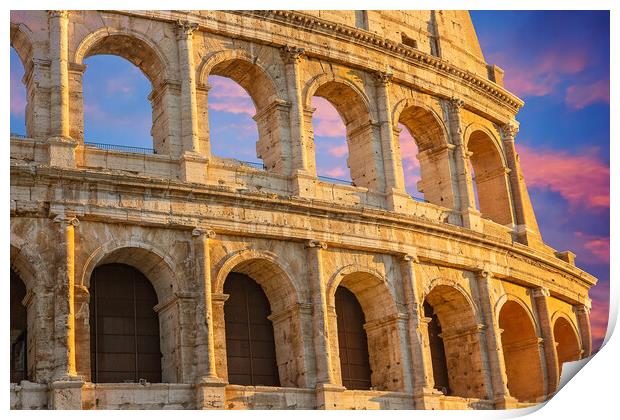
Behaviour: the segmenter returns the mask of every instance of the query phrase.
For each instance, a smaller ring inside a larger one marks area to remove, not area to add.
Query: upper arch
[[[250,249],[244,249],[229,254],[215,267],[217,271],[213,285],[212,293],[222,294],[224,290],[224,284],[229,273],[234,271],[248,275],[262,287],[270,303],[272,312],[276,314],[296,304],[301,303],[299,290],[293,281],[293,277],[287,264],[274,253],[269,251]]]
[[[405,98],[396,103],[393,109],[392,114],[393,128],[397,129],[400,122],[409,130],[416,140],[419,152],[425,151],[434,147],[445,145],[448,143],[448,136],[446,127],[441,117],[431,108],[423,102],[414,98]]]
[[[159,303],[163,303],[172,297],[174,293],[182,289],[175,274],[176,270],[173,259],[162,250],[155,246],[145,242],[133,240],[125,241],[119,241],[111,240],[98,248],[86,259],[79,284],[87,288],[90,286],[90,280],[93,270],[98,266],[109,263],[122,263],[133,267],[141,271],[151,282],[157,294]]]
[[[499,298],[495,304],[494,311],[497,322],[499,322],[499,316],[502,308],[506,303],[510,301],[515,303],[519,305],[524,311],[531,322],[534,328],[537,335],[540,336],[541,334],[540,327],[532,310],[523,299],[518,296],[511,293],[505,293]]]
[[[17,24],[15,23],[11,23],[10,28],[10,43],[17,53],[25,70],[27,71],[29,65],[34,57],[34,46],[32,33],[26,25],[22,23]]]
[[[104,27],[86,36],[77,47],[74,56],[74,63],[83,64],[84,59],[90,56],[100,54],[111,54],[124,58],[141,69],[154,87],[170,77],[168,60],[155,42],[146,35],[134,30],[120,29]]]

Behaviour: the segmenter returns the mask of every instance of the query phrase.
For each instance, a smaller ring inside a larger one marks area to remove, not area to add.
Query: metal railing
[[[338,184],[344,185],[355,186],[355,184],[351,181],[335,178],[319,175],[316,177],[321,181]]]
[[[12,132],[10,134],[11,137],[21,138],[24,139],[29,138],[26,135],[18,133]]]
[[[119,145],[103,143],[93,142],[84,142],[85,146],[90,146],[104,150],[118,151],[123,152],[135,153],[144,154],[156,154],[156,151],[152,148],[146,148],[131,146]]]
[[[243,165],[251,167],[257,169],[265,170],[267,168],[266,167],[263,163],[259,162],[243,161],[239,160],[237,161]]]
[[[415,201],[419,202],[428,203],[428,202],[429,201],[424,198],[411,195],[409,196]]]

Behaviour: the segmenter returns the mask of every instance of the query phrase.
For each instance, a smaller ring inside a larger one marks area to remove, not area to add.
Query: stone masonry
[[[11,137],[11,269],[26,286],[27,380],[11,384],[11,408],[88,409],[145,408],[489,409],[521,407],[549,399],[558,385],[562,362],[590,355],[589,289],[597,280],[575,266],[573,252],[552,250],[541,238],[514,144],[519,124],[514,118],[523,102],[503,88],[503,70],[486,62],[467,11],[48,11],[12,11],[10,41],[25,66],[27,138]],[[128,264],[144,274],[157,293],[162,383],[91,383],[89,304],[91,275],[96,267],[111,263]],[[99,54],[117,54],[139,67],[151,83],[153,155],[101,149],[84,144],[82,85],[85,58]],[[269,300],[280,387],[237,385],[228,381],[224,283],[232,272],[246,274],[259,284]],[[263,170],[211,155],[208,119],[209,75],[229,77],[244,88],[256,104],[257,154],[266,166]],[[335,295],[339,285],[353,292],[364,313],[372,387],[368,391],[342,387]],[[351,186],[325,182],[316,178],[311,97],[321,96],[335,105],[346,125]],[[399,123],[409,130],[417,142],[422,176],[419,186],[428,202],[415,201],[405,192],[399,142]],[[429,330],[441,323],[448,387],[437,387]],[[425,312],[425,303],[435,311],[433,317]]]

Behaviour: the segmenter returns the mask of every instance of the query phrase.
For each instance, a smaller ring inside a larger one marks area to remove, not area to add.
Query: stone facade
[[[27,138],[11,138],[11,268],[26,286],[27,380],[11,385],[11,408],[90,409],[142,408],[457,409],[516,408],[550,398],[558,384],[562,362],[591,354],[588,290],[597,280],[575,266],[573,253],[555,251],[542,241],[514,146],[518,126],[515,116],[523,102],[502,87],[503,70],[486,63],[467,12],[451,11],[242,11],[14,11],[11,15],[11,42],[25,66]],[[94,268],[111,262],[133,266],[146,276],[157,293],[162,383],[91,383],[89,288]],[[153,140],[155,155],[100,149],[84,144],[82,86],[85,57],[114,53],[137,65],[152,83]],[[232,272],[245,274],[260,284],[270,304],[280,387],[228,384],[224,283]],[[254,100],[259,137],[255,150],[266,166],[264,171],[210,154],[208,118],[208,75],[227,76],[241,85]],[[339,285],[354,293],[364,312],[372,387],[368,391],[343,388],[334,296]],[[332,184],[316,178],[311,97],[323,96],[337,108],[346,125],[352,186]],[[398,137],[401,122],[418,142],[425,202],[415,201],[405,192]],[[449,391],[436,386],[429,334],[435,316],[441,324]],[[476,204],[471,167],[475,170],[479,209]],[[433,317],[424,311],[425,302],[435,311]]]

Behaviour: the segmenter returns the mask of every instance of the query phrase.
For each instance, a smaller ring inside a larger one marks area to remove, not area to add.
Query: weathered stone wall
[[[25,283],[28,336],[28,381],[11,385],[11,408],[424,408],[429,409],[515,407],[542,400],[556,389],[561,361],[591,353],[588,291],[596,279],[576,267],[569,254],[556,252],[542,242],[514,148],[517,125],[515,115],[522,102],[491,80],[467,12],[226,12],[18,11],[11,14],[11,42],[25,66],[27,139],[11,138],[11,267]],[[157,294],[163,384],[93,384],[90,375],[89,279],[97,265],[120,262],[136,268],[150,280]],[[138,66],[152,83],[154,156],[84,146],[82,90],[85,57],[101,53],[120,55]],[[280,387],[245,387],[228,383],[224,282],[230,272],[247,274],[261,286],[270,304]],[[256,150],[266,167],[265,171],[211,155],[208,121],[208,75],[227,76],[241,85],[254,99],[259,137]],[[342,385],[334,293],[339,285],[352,291],[362,307],[367,332],[372,391],[346,390]],[[347,129],[352,186],[327,183],[316,178],[311,97],[324,96],[340,111]],[[429,202],[416,202],[405,193],[398,137],[401,122],[417,141],[422,172],[420,186]],[[426,300],[441,322],[451,395],[435,389],[427,328],[430,321],[422,309]],[[525,318],[526,332],[511,329],[505,313]],[[538,375],[525,380],[517,366],[537,362]],[[478,185],[480,209],[476,208],[473,183]],[[557,346],[553,330],[561,332]]]

